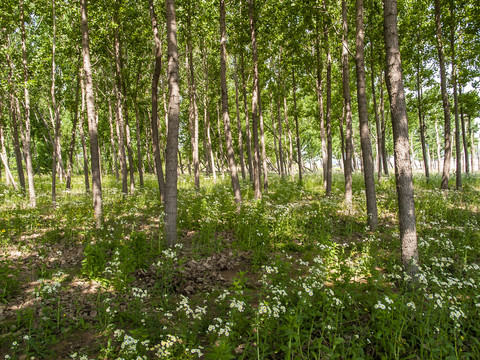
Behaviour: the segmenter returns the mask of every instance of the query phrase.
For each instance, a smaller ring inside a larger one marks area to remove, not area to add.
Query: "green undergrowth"
[[[103,176],[104,222],[102,229],[95,229],[90,195],[85,193],[81,177],[75,177],[72,192],[60,190],[56,206],[51,203],[47,177],[38,178],[38,206],[33,210],[22,195],[0,184],[2,195],[0,225],[0,358],[15,359],[197,359],[480,359],[480,329],[478,314],[480,307],[480,215],[480,177],[465,176],[463,190],[439,191],[440,178],[435,176],[428,182],[420,176],[415,178],[415,195],[420,262],[418,279],[412,286],[401,268],[394,178],[383,178],[376,184],[380,226],[373,233],[366,228],[365,199],[361,173],[354,176],[354,203],[350,209],[344,205],[342,175],[335,173],[332,197],[325,197],[320,175],[306,175],[302,183],[273,175],[269,177],[269,191],[256,201],[248,182],[242,182],[243,205],[237,206],[234,201],[228,176],[214,184],[211,178],[201,178],[201,189],[196,191],[190,178],[179,177],[178,245],[168,249],[160,233],[163,228],[163,212],[154,175],[146,176],[145,187],[128,196],[121,194],[121,183],[113,177]]]

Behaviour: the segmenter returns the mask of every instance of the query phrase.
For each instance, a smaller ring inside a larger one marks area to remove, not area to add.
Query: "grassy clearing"
[[[480,177],[466,177],[464,191],[439,192],[439,178],[433,178],[428,185],[423,178],[415,178],[417,221],[421,262],[420,281],[415,289],[403,282],[396,217],[396,200],[394,178],[383,179],[377,188],[380,222],[378,232],[367,232],[361,175],[354,177],[354,207],[350,212],[344,207],[341,175],[337,173],[333,196],[325,198],[318,175],[307,176],[301,187],[289,180],[271,176],[269,193],[258,203],[247,183],[241,184],[245,203],[241,209],[236,209],[227,179],[215,185],[208,179],[202,179],[202,189],[196,193],[189,178],[179,178],[179,245],[167,250],[159,234],[162,225],[162,213],[154,177],[147,177],[145,189],[125,198],[121,193],[121,183],[110,177],[103,178],[105,227],[95,231],[90,197],[84,194],[80,176],[75,179],[72,193],[61,192],[55,209],[51,205],[48,177],[36,179],[39,196],[37,209],[30,209],[25,198],[0,185],[0,359],[196,359],[480,359],[480,290],[480,215]]]

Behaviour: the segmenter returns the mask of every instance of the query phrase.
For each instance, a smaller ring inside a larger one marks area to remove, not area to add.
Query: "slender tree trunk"
[[[423,158],[424,163],[425,175],[428,183],[429,179],[429,164],[427,154],[427,150],[425,136],[425,126],[423,112],[423,107],[422,90],[420,76],[420,62],[417,68],[417,95],[418,105],[419,125],[421,142]]]
[[[374,168],[368,119],[367,99],[366,94],[366,82],[364,60],[364,17],[363,0],[356,0],[356,59],[357,81],[357,91],[360,127],[361,145],[363,159],[364,179],[365,184],[368,222],[371,231],[375,230],[378,224],[378,217],[375,188]]]
[[[68,159],[67,169],[66,184],[66,189],[71,190],[72,167],[73,167],[73,157],[75,148],[76,134],[76,129],[78,121],[78,108],[80,88],[80,77],[77,72],[77,80],[75,98],[74,110],[72,128],[71,140],[69,148]]]
[[[280,174],[282,177],[285,175],[284,158],[283,148],[282,141],[282,132],[283,134],[282,127],[281,107],[280,102],[281,97],[279,93],[278,97],[277,102],[278,132],[279,157],[279,161],[280,165],[279,170],[280,168]]]
[[[34,173],[32,161],[31,142],[31,134],[30,111],[30,102],[28,84],[28,70],[26,50],[26,40],[24,18],[23,0],[20,0],[20,17],[21,27],[22,49],[22,59],[24,75],[24,83],[25,117],[24,137],[23,146],[24,150],[27,176],[30,205],[36,208],[36,196],[34,184]]]
[[[275,120],[275,114],[273,108],[273,95],[271,91],[270,93],[270,112],[272,124],[272,132],[274,143],[274,148],[276,160],[277,170],[278,168],[278,174],[281,175],[281,166],[279,154],[277,144],[277,132]]]
[[[468,144],[466,131],[464,115],[463,106],[463,101],[461,104],[460,111],[461,117],[460,115],[461,120],[462,132],[463,144],[463,148],[465,156],[465,171],[468,175],[470,172],[469,159]],[[462,88],[460,85],[459,89],[460,99],[462,96]]]
[[[440,69],[441,89],[444,114],[444,148],[445,150],[444,163],[441,184],[441,189],[448,189],[448,184],[451,160],[451,130],[450,107],[446,84],[446,74],[442,38],[441,20],[440,15],[441,11],[440,4],[440,0],[435,0],[434,4],[435,12],[436,35],[437,39],[437,47]]]
[[[199,157],[199,119],[197,101],[197,95],[195,81],[193,62],[193,50],[191,42],[191,27],[190,12],[187,16],[187,21],[188,33],[187,42],[189,70],[189,89],[190,101],[192,108],[192,123],[193,127],[192,138],[192,152],[194,175],[194,180],[195,188],[198,189],[200,188],[200,180]]]
[[[263,179],[263,187],[265,192],[268,193],[268,172],[267,163],[266,146],[265,141],[264,128],[263,111],[261,97],[260,84],[258,91],[259,96],[258,100],[259,118],[260,140],[262,165]]]
[[[331,196],[332,182],[333,154],[332,147],[331,119],[331,75],[332,61],[329,44],[329,40],[327,16],[325,15],[324,36],[325,48],[327,60],[327,106],[325,120],[326,133],[327,147],[327,162],[326,185],[326,195]],[[324,1],[324,15],[327,14],[327,3],[328,2]]]
[[[204,123],[206,143],[206,161],[212,173],[214,183],[216,183],[216,172],[213,152],[212,148],[211,131],[210,121],[209,102],[208,92],[209,88],[208,69],[208,65],[206,48],[204,43],[203,50],[204,67],[205,79],[204,106]]]
[[[238,137],[238,141],[240,160],[242,179],[245,180],[246,176],[246,168],[244,156],[243,143],[243,139],[241,121],[240,117],[239,98],[238,84],[237,65],[236,56],[234,56],[234,73],[235,91],[236,111],[237,121]]]
[[[249,0],[249,15],[251,36],[253,63],[253,76],[252,99],[252,122],[253,144],[253,149],[254,153],[253,160],[253,179],[255,198],[260,200],[262,196],[261,187],[261,179],[260,156],[259,150],[258,127],[258,123],[259,111],[258,106],[260,94],[259,93],[259,81],[258,60],[255,15],[255,0]]]
[[[113,126],[113,115],[112,110],[111,97],[109,91],[107,91],[108,112],[108,116],[110,133],[110,141],[111,149],[113,160],[113,164],[115,175],[117,180],[119,180],[120,176],[119,177],[118,160],[118,155],[115,144],[115,132]]]
[[[294,116],[296,132],[297,154],[297,159],[299,175],[299,181],[302,182],[302,166],[301,147],[299,134],[298,115],[297,111],[296,94],[296,86],[295,71],[296,70],[292,69],[292,74],[293,92],[294,112]]]
[[[251,182],[254,183],[253,172],[253,163],[252,146],[252,142],[250,128],[249,113],[247,103],[247,84],[245,76],[244,59],[243,50],[241,50],[240,55],[240,67],[242,79],[242,83],[243,97],[245,117],[246,131],[246,138],[247,154],[249,177]]]
[[[162,45],[160,40],[157,21],[153,3],[153,0],[149,0],[149,4],[150,14],[155,44],[155,60],[154,73],[152,79],[152,85],[151,89],[152,103],[151,124],[152,138],[153,153],[159,191],[162,203],[164,202],[165,186],[161,156],[161,151],[159,143],[158,116],[158,84],[161,73],[162,65]]]
[[[437,154],[437,169],[440,174],[441,168],[440,169],[441,154],[441,146],[439,133],[438,126],[438,122],[436,118],[435,119],[435,128],[436,136]]]
[[[316,23],[316,37],[315,41],[316,63],[316,87],[317,97],[320,125],[320,130],[322,153],[323,186],[326,192],[327,185],[328,157],[327,150],[327,144],[325,126],[324,110],[323,101],[323,92],[322,75],[323,69],[321,59],[320,49],[319,20],[317,16]]]
[[[118,142],[120,163],[122,184],[122,190],[123,194],[128,194],[128,180],[127,157],[125,149],[125,130],[123,112],[123,106],[121,98],[120,91],[118,85],[118,79],[113,85],[116,102],[116,127]]]
[[[288,136],[289,148],[288,168],[288,172],[293,178],[293,149],[292,134],[290,130],[289,122],[288,117],[288,111],[286,94],[284,92],[284,115],[285,115],[284,119]]]
[[[166,154],[165,204],[165,238],[169,246],[173,246],[177,241],[177,171],[178,163],[177,154],[178,148],[179,126],[180,100],[178,60],[177,39],[177,27],[175,15],[175,0],[166,0],[166,15],[167,33],[168,55],[168,78],[169,94],[168,125]]]
[[[386,124],[384,106],[384,93],[383,80],[383,76],[381,76],[380,83],[380,104],[381,126],[381,138],[382,142],[381,147],[384,174],[387,176],[389,175],[388,166],[388,160],[386,146]],[[383,72],[380,74],[383,75]]]
[[[1,151],[0,153],[1,159],[5,169],[6,179],[6,184],[7,186],[11,184],[17,192],[18,189],[17,186],[10,171],[8,162],[6,146],[5,144],[4,125],[2,118],[1,113],[0,114],[0,145]],[[2,106],[0,103],[0,112],[2,111]]]
[[[396,0],[384,0],[384,32],[387,66],[387,74],[386,78],[391,107],[392,125],[394,141],[395,167],[399,212],[400,237],[403,265],[408,275],[414,278],[418,269],[418,258],[413,185],[408,136],[408,124],[399,47],[397,23],[397,11]]]
[[[227,60],[226,43],[225,9],[225,0],[220,0],[220,67],[222,110],[224,127],[227,149],[227,154],[230,173],[235,200],[236,204],[241,203],[242,199],[234,154],[233,144],[228,107],[228,93],[226,75],[226,64]]]
[[[457,69],[455,47],[455,34],[456,24],[454,2],[451,0],[450,2],[452,22],[451,29],[450,37],[451,53],[451,59],[453,91],[454,103],[455,125],[455,136],[456,158],[456,189],[458,190],[462,188],[462,166],[461,141],[460,128],[459,109],[458,102],[457,79]]]
[[[137,164],[139,175],[139,180],[141,189],[142,188],[144,187],[144,179],[143,164],[142,153],[141,149],[142,149],[140,133],[140,117],[138,108],[138,104],[135,97],[135,101],[134,105],[135,109],[136,127],[136,131],[137,153]]]
[[[471,118],[469,114],[468,116],[468,132],[470,139],[470,150],[471,168],[472,174],[474,171],[474,158],[475,154],[474,149],[474,136],[472,127]]]
[[[83,158],[84,178],[86,192],[89,193],[90,191],[89,177],[88,158],[87,149],[84,131],[85,109],[86,105],[85,102],[86,98],[85,93],[85,80],[82,68],[80,77],[81,79],[81,94],[82,98],[81,105],[81,110],[79,127],[79,131],[81,139],[82,147]]]
[[[224,158],[223,141],[221,129],[220,116],[220,104],[217,103],[217,128],[219,140],[219,147],[218,145],[219,151],[219,155],[217,152],[217,158],[219,170],[220,171],[222,175],[222,180],[224,177]]]
[[[89,44],[88,24],[87,13],[87,0],[80,0],[81,4],[81,22],[82,38],[83,58],[85,79],[86,101],[89,130],[90,139],[91,161],[93,192],[93,199],[95,222],[97,228],[101,227],[103,222],[102,192],[101,183],[100,165],[98,141],[97,130],[97,124],[95,120],[95,100],[93,91]]]
[[[346,137],[345,152],[346,158],[344,170],[345,184],[345,202],[350,206],[352,203],[353,198],[352,191],[352,158],[353,146],[352,139],[353,135],[352,124],[352,118],[351,101],[349,85],[348,47],[348,33],[347,10],[346,0],[342,0],[342,13],[343,25],[342,48],[342,60],[343,96],[345,105],[346,133]]]
[[[376,96],[375,83],[375,71],[373,54],[374,52],[373,48],[373,44],[371,44],[371,77],[372,99],[373,103],[375,120],[376,132],[377,137],[376,138],[376,149],[377,159],[376,157],[378,179],[380,180],[382,173],[382,138],[381,125],[378,112]]]

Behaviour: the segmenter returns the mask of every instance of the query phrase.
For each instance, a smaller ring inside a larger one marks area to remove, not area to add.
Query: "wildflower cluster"
[[[230,335],[231,329],[231,327],[234,325],[230,322],[224,322],[222,319],[218,318],[214,318],[214,324],[209,325],[207,332],[217,334],[217,336],[224,336],[228,337]]]
[[[191,308],[188,301],[188,298],[183,295],[181,295],[181,300],[179,304],[176,309],[177,312],[181,311],[184,312],[187,317],[190,317],[195,320],[200,320],[206,313],[207,306],[203,307],[197,306],[193,311]]]

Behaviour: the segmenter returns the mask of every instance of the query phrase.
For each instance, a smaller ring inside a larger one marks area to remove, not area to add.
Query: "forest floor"
[[[95,230],[90,194],[85,194],[81,177],[75,177],[72,192],[61,190],[55,207],[51,202],[49,177],[36,178],[37,208],[29,208],[27,198],[0,184],[0,358],[13,359],[353,359],[480,359],[480,176],[465,176],[463,190],[439,191],[440,178],[433,177],[428,184],[422,176],[415,177],[415,191],[420,271],[416,284],[406,281],[401,265],[394,177],[384,178],[376,184],[380,226],[372,233],[366,226],[365,196],[361,174],[354,175],[354,204],[350,209],[344,205],[342,175],[336,173],[332,197],[325,197],[320,176],[311,173],[301,184],[274,176],[270,177],[269,192],[256,202],[248,182],[242,183],[243,204],[240,208],[235,205],[227,176],[214,185],[212,179],[202,178],[201,189],[197,192],[188,177],[179,177],[179,238],[175,248],[167,248],[159,235],[163,226],[163,217],[155,177],[147,176],[144,188],[124,197],[120,182],[109,176],[103,178],[104,226]]]

